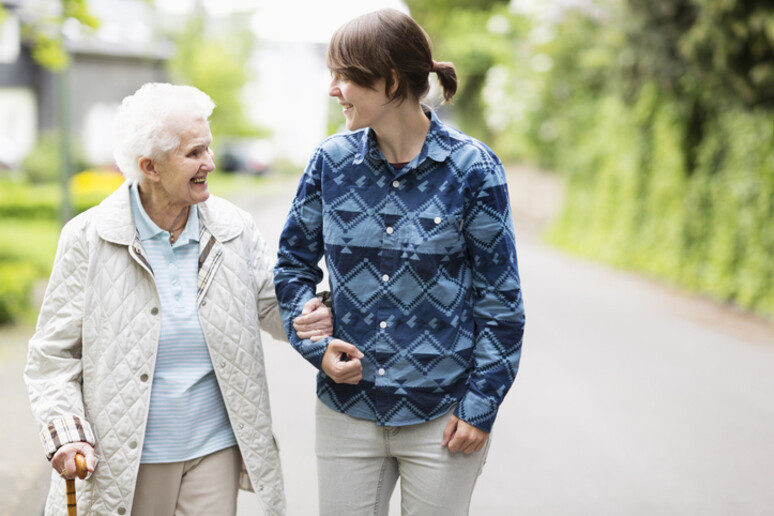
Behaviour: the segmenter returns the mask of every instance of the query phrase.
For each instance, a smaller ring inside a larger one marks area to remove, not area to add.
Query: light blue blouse
[[[143,247],[153,271],[161,306],[162,321],[151,394],[150,407],[141,459],[141,463],[165,463],[186,461],[218,451],[236,444],[200,323],[197,310],[197,287],[199,239],[200,231],[197,206],[191,206],[186,227],[173,246],[169,242],[169,233],[156,225],[146,213],[140,200],[137,184],[131,186],[132,208],[135,222]]]

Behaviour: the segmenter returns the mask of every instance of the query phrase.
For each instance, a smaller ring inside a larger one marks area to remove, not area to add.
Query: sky
[[[202,4],[210,16],[225,16],[233,13],[253,12],[253,27],[260,38],[278,41],[304,41],[326,43],[336,28],[352,18],[371,11],[387,7],[394,8],[408,12],[401,0],[230,0],[157,0],[156,5],[165,10],[176,13],[184,13],[191,10],[197,2]]]

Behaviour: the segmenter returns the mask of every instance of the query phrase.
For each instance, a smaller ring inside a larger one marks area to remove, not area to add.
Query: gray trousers
[[[316,411],[316,444],[320,516],[388,516],[389,502],[398,479],[401,478],[401,512],[403,516],[463,516],[468,514],[473,489],[484,464],[491,438],[481,451],[466,455],[462,452],[452,453],[441,445],[444,429],[449,419],[448,414],[426,423],[399,427],[381,427],[372,421],[359,419],[334,411],[318,400]]]

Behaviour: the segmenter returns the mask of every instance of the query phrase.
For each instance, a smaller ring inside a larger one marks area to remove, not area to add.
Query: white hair
[[[180,145],[179,130],[181,125],[199,120],[207,121],[215,106],[211,98],[206,94],[194,87],[164,83],[146,83],[133,94],[124,98],[115,115],[113,128],[114,142],[113,154],[117,165],[128,181],[137,182],[143,176],[138,162],[144,157],[154,160],[162,159]]]

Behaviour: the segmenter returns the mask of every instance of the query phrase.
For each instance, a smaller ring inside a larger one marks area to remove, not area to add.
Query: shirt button
[[[392,182],[392,186],[396,188],[398,188],[400,186],[400,182],[397,180],[396,180]]]
[[[382,277],[382,281],[385,282],[387,282],[389,279],[389,275],[385,274]]]
[[[394,228],[392,227],[387,227],[386,230],[387,234],[393,234],[394,230]]]
[[[435,217],[434,222],[436,224],[440,224],[442,220],[441,217]]]
[[[384,329],[385,328],[387,327],[387,323],[385,321],[381,321],[383,322],[380,322],[380,328]]]
[[[380,376],[384,376],[386,372],[384,368],[380,368],[378,371],[378,373]]]

